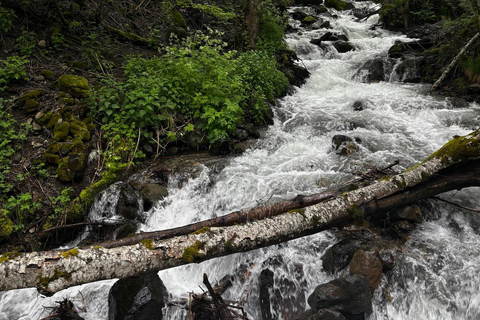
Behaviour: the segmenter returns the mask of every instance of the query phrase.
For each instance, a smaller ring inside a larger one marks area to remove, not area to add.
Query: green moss
[[[142,240],[141,242],[146,248],[150,250],[154,250],[153,241],[152,239],[144,239],[146,240]]]
[[[457,136],[446,144],[436,152],[430,155],[425,161],[432,160],[430,159],[436,158],[440,159],[444,165],[448,165],[458,163],[469,160],[471,158],[480,158],[480,128],[474,132],[468,135],[464,136]]]
[[[65,74],[59,77],[58,82],[59,88],[72,96],[78,98],[87,98],[89,95],[89,86],[88,81],[84,77]]]
[[[0,256],[0,263],[2,263],[6,261],[9,261],[10,259],[14,259],[14,258],[19,256],[22,254],[16,251],[12,251],[14,252],[8,252]]]
[[[67,251],[61,253],[61,255],[63,258],[67,258],[71,256],[74,256],[78,255],[79,251],[78,248],[75,248],[71,249]]]
[[[13,223],[11,219],[7,216],[7,212],[6,210],[0,209],[0,239],[3,238],[10,236],[13,231]]]
[[[311,16],[308,16],[306,17],[302,20],[303,25],[304,24],[312,24],[316,22],[317,20],[317,19]]]
[[[353,220],[359,220],[364,218],[364,211],[359,205],[353,204],[348,208],[347,212]]]
[[[392,176],[386,175],[387,176],[382,176],[380,179],[380,181],[388,181],[392,179]]]
[[[296,209],[288,211],[288,214],[299,214],[304,218],[306,219],[305,213],[305,209],[301,208],[300,209]]]
[[[314,226],[318,226],[320,223],[320,218],[315,216],[312,218],[311,224]]]
[[[40,74],[46,78],[46,79],[50,80],[54,80],[55,78],[55,73],[49,70],[42,70]]]
[[[210,227],[204,227],[200,229],[191,233],[191,235],[200,234],[202,234],[208,232],[210,229]]]
[[[48,123],[49,121],[52,117],[52,112],[48,111],[50,112],[45,113],[45,115],[36,121],[38,122],[38,123],[43,125],[44,124]]]
[[[100,246],[94,246],[93,248],[94,250],[98,250],[104,247]]]
[[[78,138],[82,140],[86,141],[90,139],[90,132],[89,132],[86,124],[80,121],[76,120],[72,120],[70,123],[70,132],[73,134],[74,138]]]
[[[64,140],[68,135],[70,128],[70,123],[66,121],[61,122],[63,123],[57,123],[54,128],[53,136],[55,140],[60,141]]]
[[[61,116],[59,113],[53,113],[48,121],[45,125],[45,126],[47,129],[51,129],[54,128],[54,127],[62,117]]]
[[[62,160],[62,159],[59,155],[55,154],[49,153],[46,152],[43,157],[43,161],[52,164],[54,164],[58,165]]]
[[[23,95],[20,100],[21,102],[25,102],[32,99],[34,100],[38,98],[38,97],[42,95],[43,91],[41,89],[37,89],[32,91],[31,91]]]
[[[359,189],[359,186],[355,184],[350,184],[347,188],[348,191],[351,191]]]
[[[339,11],[341,11],[345,9],[346,5],[346,3],[340,0],[325,0],[324,4],[326,7],[333,8]]]
[[[225,243],[225,249],[227,252],[231,252],[233,251],[233,247],[232,242],[231,240],[227,240]]]
[[[187,30],[187,26],[185,21],[183,17],[178,10],[174,9],[172,9],[171,14],[172,12],[172,16],[175,26],[182,28],[186,30]]]
[[[37,108],[39,104],[36,100],[32,99],[29,99],[25,101],[25,105],[24,106],[25,110],[29,113],[33,113],[33,112],[37,111]]]
[[[107,25],[103,25],[107,30],[107,31],[111,33],[118,38],[122,40],[126,40],[131,41],[136,44],[143,45],[148,45],[149,41],[146,39],[140,36],[133,33],[131,33],[125,32]]]
[[[199,252],[199,250],[203,250],[205,246],[205,244],[197,240],[194,245],[185,249],[181,259],[185,261],[186,262],[191,263],[195,261],[197,259],[201,258],[202,255]]]
[[[71,276],[70,273],[63,271],[59,271],[56,267],[54,270],[54,274],[50,277],[44,277],[38,276],[38,280],[37,284],[43,288],[48,291],[48,287],[51,282],[57,280],[61,278],[68,278]]]
[[[399,189],[404,190],[407,186],[407,184],[405,180],[402,176],[396,176],[391,179],[391,180]]]

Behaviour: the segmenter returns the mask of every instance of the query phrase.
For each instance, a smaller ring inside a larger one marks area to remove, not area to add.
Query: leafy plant
[[[9,32],[11,30],[13,22],[16,17],[15,12],[11,9],[5,8],[1,6],[1,1],[0,3],[0,34],[5,34]]]
[[[54,211],[54,216],[52,217],[55,221],[55,219],[60,219],[64,216],[71,201],[70,194],[73,188],[69,187],[64,189],[63,189],[60,194],[56,197],[49,197],[49,199]]]
[[[24,57],[14,56],[9,56],[6,60],[0,61],[0,92],[4,90],[9,83],[15,80],[26,80],[28,79],[27,75],[27,71],[25,69],[25,65],[30,61]]]
[[[6,193],[11,189],[11,185],[6,182],[6,176],[10,171],[11,162],[11,158],[15,151],[13,144],[17,137],[14,127],[15,122],[11,114],[7,112],[2,99],[0,99],[0,201],[2,198],[2,193]]]
[[[16,40],[16,46],[17,48],[23,56],[30,56],[32,53],[34,46],[35,48],[35,43],[34,32],[31,32],[23,31],[21,36],[19,36]]]
[[[261,2],[260,13],[260,31],[257,49],[271,52],[272,53],[278,50],[286,49],[285,35],[284,30],[288,23],[288,16],[285,14],[281,14],[279,10],[271,0],[266,0]]]
[[[33,201],[31,193],[23,193],[15,197],[11,195],[4,207],[11,219],[15,223],[13,227],[15,231],[22,231],[25,227],[25,223],[30,220],[30,221],[35,219],[39,217],[34,215],[36,210],[42,205],[37,201]]]

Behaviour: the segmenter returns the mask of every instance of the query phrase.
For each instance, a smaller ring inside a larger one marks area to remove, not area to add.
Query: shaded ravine
[[[466,108],[455,108],[445,99],[428,95],[428,86],[394,82],[403,78],[396,73],[394,66],[385,76],[392,82],[364,83],[357,73],[360,66],[373,57],[385,56],[395,40],[406,40],[405,36],[371,28],[379,19],[374,16],[360,23],[348,12],[334,12],[338,18],[326,15],[320,17],[330,22],[334,32],[346,34],[356,51],[339,54],[327,41],[321,48],[309,43],[332,29],[304,30],[297,22],[291,21],[299,31],[288,36],[288,42],[312,74],[305,85],[283,99],[275,109],[275,123],[267,129],[264,137],[242,156],[231,158],[227,166],[217,174],[211,173],[206,166],[199,176],[184,183],[174,177],[169,178],[169,196],[150,210],[142,231],[166,229],[225,214],[234,211],[328,189],[354,177],[356,172],[371,167],[384,167],[396,160],[400,161],[400,169],[405,169],[423,159],[454,136],[468,133],[478,124],[479,108],[473,104]],[[480,220],[470,213],[432,200],[424,223],[413,232],[389,277],[384,276],[381,288],[377,289],[372,319],[476,319],[480,317],[479,303],[480,271]],[[243,274],[248,269],[248,278],[237,281],[226,293],[226,299],[245,300],[246,309],[252,319],[262,319],[259,304],[259,275],[267,267],[275,274],[271,310],[274,319],[287,319],[307,308],[306,299],[316,286],[333,278],[322,271],[321,255],[337,240],[331,232],[322,233],[271,247],[163,271],[159,273],[172,297],[186,297],[190,291],[198,291],[205,271],[213,282],[228,274]],[[53,305],[63,297],[68,297],[81,307],[85,319],[108,319],[107,295],[114,279],[72,288],[48,298],[41,296],[33,289],[18,290],[0,294],[0,319],[40,319],[49,313],[42,306]],[[347,156],[340,155],[332,150],[332,137],[339,134],[360,139],[359,150]],[[445,196],[473,207],[480,207],[479,191],[472,189]],[[167,319],[186,319],[185,312],[180,309],[170,308],[164,311]],[[354,2],[357,7],[374,6],[369,2]],[[354,102],[362,102],[363,110],[353,110]],[[98,200],[97,209],[104,203]],[[301,8],[312,14],[308,8]],[[237,271],[244,264],[242,272]]]

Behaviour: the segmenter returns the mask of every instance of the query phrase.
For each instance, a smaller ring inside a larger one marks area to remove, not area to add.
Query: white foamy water
[[[371,25],[378,22],[378,16],[358,21],[351,14],[337,12],[338,18],[323,18],[330,21],[334,31],[347,35],[357,50],[340,54],[331,46],[322,49],[308,42],[331,30],[323,29],[288,35],[288,42],[312,74],[305,85],[297,89],[296,93],[283,99],[275,110],[275,124],[269,127],[264,138],[241,156],[233,158],[219,174],[213,174],[205,167],[203,172],[180,188],[174,177],[170,179],[169,196],[151,209],[142,231],[166,229],[218,216],[238,210],[324,190],[351,179],[354,171],[372,167],[383,167],[397,160],[401,162],[397,169],[405,169],[423,159],[454,136],[467,134],[478,125],[479,109],[475,104],[465,108],[454,108],[446,99],[429,95],[428,86],[393,82],[365,83],[353,79],[359,67],[368,60],[378,56],[386,57],[388,49],[398,40],[407,40],[405,36],[381,30],[370,30]],[[384,289],[389,291],[390,301],[378,292],[372,319],[479,319],[480,258],[478,222],[467,213],[436,202],[432,206],[429,219],[414,231],[390,278],[383,281]],[[316,286],[333,278],[322,271],[321,255],[336,240],[328,231],[279,245],[159,272],[169,292],[175,299],[189,296],[187,292],[198,291],[206,271],[212,283],[229,274],[249,274],[243,282],[239,281],[225,293],[228,299],[245,301],[246,310],[252,319],[260,319],[258,279],[263,269],[268,268],[274,272],[276,298],[271,303],[276,319],[287,319],[289,312],[307,308],[306,299]],[[40,306],[55,300],[40,297],[31,290],[0,293],[0,319],[38,319]],[[76,297],[81,290],[99,298],[82,304],[87,311],[81,314],[87,319],[106,319],[106,293],[113,282],[100,282],[66,290],[59,294]],[[332,137],[338,134],[358,138],[362,141],[358,152],[348,156],[341,156],[332,151]],[[473,189],[455,195],[459,201],[470,201],[470,206],[477,206],[478,190]],[[185,311],[172,308],[164,311],[167,319],[186,319]],[[34,302],[22,305],[19,297],[29,294]],[[365,108],[361,111],[354,111],[352,105],[360,100]],[[374,6],[368,2],[357,2],[356,7]]]

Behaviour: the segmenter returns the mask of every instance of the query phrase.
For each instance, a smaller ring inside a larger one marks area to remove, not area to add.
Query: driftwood
[[[356,219],[385,212],[395,207],[408,204],[450,190],[480,185],[480,129],[466,136],[455,138],[420,164],[402,173],[389,177],[385,177],[357,190],[346,192],[317,204],[260,220],[255,220],[229,226],[207,228],[194,233],[160,240],[150,239],[137,244],[111,248],[96,246],[63,252],[57,251],[27,253],[0,263],[0,290],[8,290],[29,287],[38,287],[52,293],[74,285],[112,278],[124,278],[205,260],[238,252],[243,252],[287,241],[334,227]]]
[[[480,36],[480,32],[474,35],[470,40],[461,50],[457,55],[452,61],[442,74],[440,78],[434,83],[431,90],[434,91],[445,79],[453,68],[458,62],[463,55],[469,48]]]

